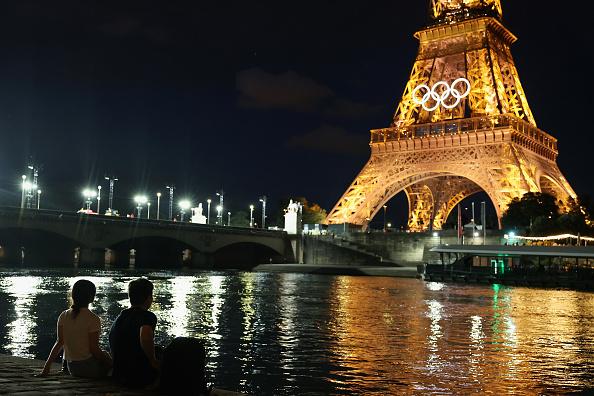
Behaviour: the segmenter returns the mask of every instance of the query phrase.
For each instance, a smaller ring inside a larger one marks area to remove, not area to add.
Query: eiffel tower
[[[390,126],[386,128],[371,130],[371,157],[327,217],[327,224],[349,223],[366,227],[369,222],[393,196],[404,190],[409,202],[408,228],[412,231],[439,230],[459,201],[483,190],[493,202],[501,227],[501,217],[511,200],[528,192],[546,192],[555,196],[562,206],[577,196],[556,165],[558,152],[556,139],[538,128],[531,112],[509,48],[516,38],[502,23],[501,0],[430,0],[430,25],[414,34],[421,44],[407,84]]]

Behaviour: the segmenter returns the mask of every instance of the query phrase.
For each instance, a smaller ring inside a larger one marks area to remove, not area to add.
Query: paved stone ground
[[[50,375],[42,378],[33,376],[41,371],[44,362],[40,360],[29,359],[0,354],[0,394],[6,394],[23,396],[60,395],[93,395],[118,396],[156,395],[156,393],[145,391],[127,391],[106,380],[94,380],[82,379],[58,373],[60,365],[54,364]]]
[[[46,377],[35,377],[41,370],[45,361],[40,360],[23,358],[0,354],[0,395],[5,394],[23,396],[62,395],[138,396],[157,396],[158,392],[144,391],[134,391],[125,389],[113,383],[109,379],[103,380],[94,380],[79,378],[59,373],[60,365],[54,364],[50,375]],[[216,396],[241,396],[245,394],[216,388],[210,395]]]

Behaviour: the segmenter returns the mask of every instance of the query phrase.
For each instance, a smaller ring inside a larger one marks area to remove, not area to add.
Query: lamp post
[[[184,221],[184,217],[185,211],[189,209],[191,206],[191,202],[188,200],[183,200],[179,202],[180,212],[180,221],[182,222]]]
[[[228,215],[228,219],[227,226],[230,226],[230,219],[231,213],[229,210]]]
[[[262,228],[265,228],[266,212],[266,201],[267,197],[265,195],[261,197],[260,197],[259,201],[262,202]]]
[[[111,213],[113,209],[113,204],[114,188],[115,182],[118,181],[118,178],[105,176],[104,179],[109,181],[109,207],[108,209]]]
[[[134,199],[137,205],[137,216],[139,220],[141,217],[142,206],[148,201],[146,196],[137,195]]]
[[[207,200],[207,224],[210,224],[210,213],[211,201],[212,201],[209,197]]]
[[[41,209],[40,208],[40,200],[41,192],[42,192],[39,188],[37,191],[37,210]]]
[[[217,211],[217,219],[222,218],[222,209],[223,209],[221,205],[217,205],[216,209]],[[218,223],[218,219],[216,224],[223,225]]]
[[[223,223],[222,212],[224,208],[224,192],[221,188],[221,190],[215,194],[218,196],[219,196],[220,200],[219,205],[221,208],[221,209],[218,214],[217,220],[217,224],[221,225],[225,225]]]
[[[93,198],[95,198],[97,194],[95,190],[93,189],[85,189],[83,192],[83,196],[85,197],[86,201],[86,208],[87,212],[90,211],[91,211],[91,206]]]
[[[21,209],[25,208],[24,207],[25,197],[25,185],[27,176],[26,175],[22,175],[22,181],[21,188],[22,192],[21,199]]]
[[[160,204],[161,192],[157,192],[156,197],[157,195],[157,212],[156,219],[159,220],[160,214]]]
[[[384,212],[383,215],[384,213],[383,220],[384,224],[383,228],[384,234],[386,231],[386,215],[387,205],[383,205]]]
[[[147,203],[147,219],[150,219],[150,209],[151,203],[149,200]]]
[[[253,228],[254,224],[253,212],[254,210],[254,205],[251,205],[249,206],[250,210],[250,228]]]
[[[173,199],[175,186],[173,184],[169,186],[166,186],[167,189],[169,189],[169,216],[168,220],[170,220],[170,222],[173,218]]]
[[[101,191],[102,187],[103,186],[99,185],[97,187],[98,190],[97,195],[97,214],[100,214],[100,209]]]

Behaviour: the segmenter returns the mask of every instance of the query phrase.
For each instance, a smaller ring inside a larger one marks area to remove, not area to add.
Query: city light
[[[216,209],[217,211],[217,219],[223,218],[222,217],[222,211],[223,207],[221,205],[217,205]],[[217,224],[221,225],[223,225],[219,223],[219,220],[217,220]]]
[[[212,200],[209,197],[207,200],[207,224],[210,224],[210,209]]]
[[[160,214],[160,204],[161,192],[157,192],[156,197],[157,195],[157,212],[156,219],[159,220]]]
[[[253,204],[249,206],[250,210],[250,228],[253,228],[254,224],[253,212],[254,210],[254,206]]]
[[[143,195],[138,195],[134,197],[134,201],[136,202],[137,206],[137,215],[138,219],[140,219],[143,205],[147,203],[148,201],[147,197]]]
[[[85,198],[86,207],[86,211],[89,212],[91,211],[90,207],[93,200],[97,195],[97,192],[93,189],[87,188],[85,189],[84,189],[82,193]]]
[[[180,211],[180,221],[184,222],[184,217],[185,211],[187,211],[192,205],[190,201],[188,200],[181,200],[178,204],[181,210]]]

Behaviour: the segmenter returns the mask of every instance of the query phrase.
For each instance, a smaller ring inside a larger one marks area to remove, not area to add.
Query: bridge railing
[[[177,222],[166,220],[132,218],[94,214],[79,213],[68,211],[41,209],[35,209],[12,207],[0,207],[0,219],[8,217],[46,221],[65,222],[71,221],[76,222],[84,221],[90,223],[98,223],[115,225],[172,228],[190,231],[195,230],[208,230],[212,232],[223,233],[247,233],[253,235],[277,235],[286,231],[282,230],[272,230],[256,228],[224,226],[209,224],[200,224],[185,222]]]
[[[479,117],[449,120],[435,123],[419,124],[404,126],[397,126],[386,128],[371,130],[371,139],[370,144],[380,143],[397,140],[421,138],[434,136],[453,135],[490,130],[494,130],[500,128],[511,128],[518,133],[535,144],[543,147],[557,154],[557,140],[550,135],[527,122],[512,115],[501,115],[486,117]]]

